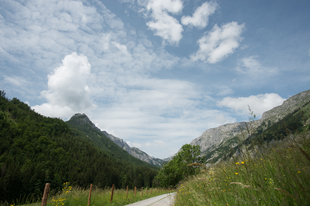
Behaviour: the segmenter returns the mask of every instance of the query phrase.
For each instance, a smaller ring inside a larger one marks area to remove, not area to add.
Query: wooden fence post
[[[91,198],[92,188],[92,184],[90,184],[90,188],[88,200],[88,206],[90,206]]]
[[[127,202],[128,194],[128,186],[127,184],[126,196],[126,200]]]
[[[143,199],[143,186],[141,189],[141,195]]]
[[[136,196],[136,186],[135,188],[135,198]]]
[[[112,203],[113,199],[114,187],[114,183],[112,186],[111,198],[110,203]]]
[[[43,196],[42,199],[41,206],[46,206],[49,192],[50,190],[50,183],[46,183],[44,190]]]

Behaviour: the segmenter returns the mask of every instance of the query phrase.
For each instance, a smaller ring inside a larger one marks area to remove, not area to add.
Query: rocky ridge
[[[201,136],[193,140],[190,144],[193,145],[199,145],[201,149],[202,154],[204,154],[212,151],[216,149],[220,144],[225,142],[235,136],[239,135],[243,132],[242,131],[246,130],[246,122],[236,122],[238,123],[233,123],[222,125],[218,127],[209,129],[204,132]]]
[[[192,140],[191,145],[200,145],[202,154],[203,155],[210,153],[212,154],[211,159],[216,156],[219,155],[218,152],[213,152],[221,146],[226,144],[230,144],[229,147],[233,147],[237,146],[236,141],[232,141],[232,138],[241,137],[247,129],[247,122],[237,122],[235,123],[226,124],[218,127],[209,129],[204,132],[201,136]],[[310,102],[310,89],[297,94],[284,101],[283,104],[263,113],[262,118],[254,121],[249,125],[252,130],[254,130],[258,127],[264,123],[265,127],[270,126],[274,123],[280,120],[290,113],[291,113],[300,108],[304,105]]]
[[[107,137],[113,141],[113,142],[126,151],[131,155],[141,160],[153,165],[157,166],[161,166],[165,161],[158,158],[153,157],[149,155],[141,150],[135,147],[131,147],[125,142],[121,139],[104,131],[101,132],[105,134],[106,138]]]

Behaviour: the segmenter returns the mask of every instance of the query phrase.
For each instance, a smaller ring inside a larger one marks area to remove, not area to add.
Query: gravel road
[[[174,202],[174,200],[176,193],[168,193],[170,194],[166,194],[162,195],[147,199],[142,201],[127,205],[128,206],[173,206]]]

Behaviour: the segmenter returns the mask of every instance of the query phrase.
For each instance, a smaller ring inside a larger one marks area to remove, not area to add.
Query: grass
[[[189,178],[180,183],[177,189],[177,193],[175,206],[192,205],[198,206],[205,205],[239,205],[279,205],[283,206],[288,205],[310,205],[310,147],[309,132],[308,132],[280,142],[275,143],[267,148],[262,146],[260,151],[256,152],[254,157],[254,153],[246,150],[238,158],[236,156],[229,161],[223,161],[208,168],[204,168],[200,174]]]
[[[128,190],[128,194],[126,199],[126,189],[115,189],[114,191],[112,204],[110,201],[111,199],[111,189],[103,189],[93,186],[91,197],[91,206],[100,205],[104,205],[117,206],[129,204],[160,195],[169,193],[173,191],[167,189],[157,188],[153,188],[143,189],[143,195],[142,192],[142,188],[136,190],[136,197],[134,190]],[[68,183],[64,183],[64,187],[62,191],[58,194],[48,199],[47,206],[86,206],[88,203],[89,189],[87,190],[76,187],[71,187]],[[7,206],[40,206],[41,202],[36,203],[19,205],[20,204],[7,204]]]

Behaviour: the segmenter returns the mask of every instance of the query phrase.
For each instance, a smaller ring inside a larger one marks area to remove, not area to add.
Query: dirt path
[[[127,205],[128,206],[173,206],[174,202],[174,200],[176,193],[168,193],[170,194],[166,194],[162,195],[147,199],[142,201]]]

